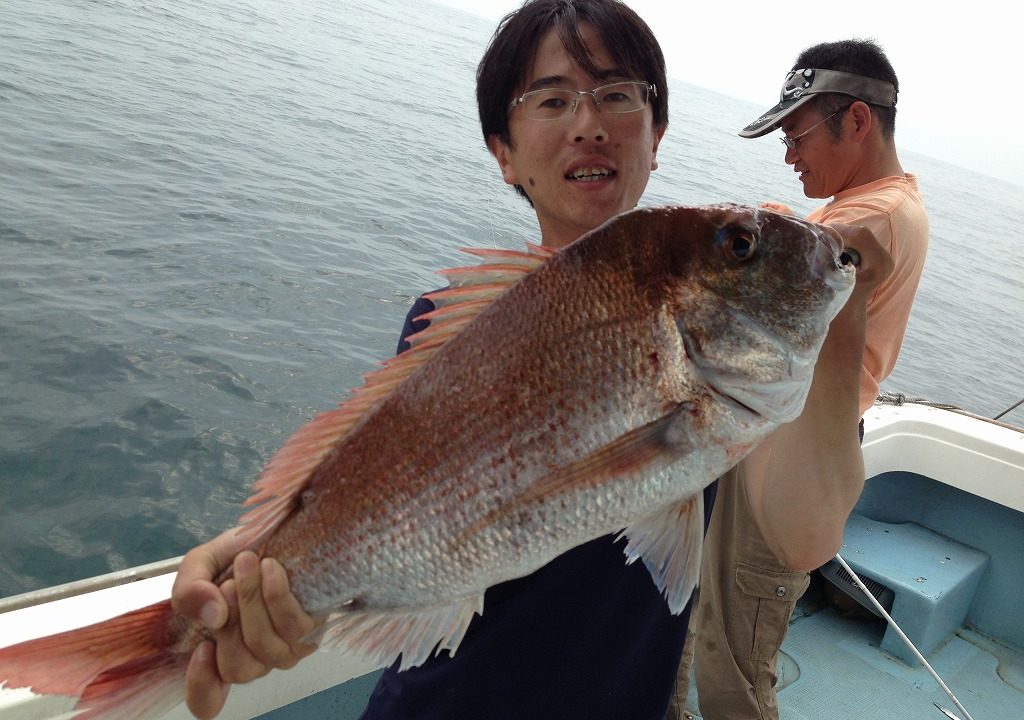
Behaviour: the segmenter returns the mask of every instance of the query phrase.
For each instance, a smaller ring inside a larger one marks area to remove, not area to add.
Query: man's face
[[[510,146],[494,135],[488,143],[499,164],[506,184],[519,184],[530,198],[538,217],[544,245],[562,247],[617,214],[635,207],[645,189],[651,171],[657,167],[656,151],[665,128],[653,128],[651,103],[639,111],[624,113],[599,112],[591,97],[583,96],[575,112],[554,120],[528,119],[522,107],[512,108],[509,117]],[[628,76],[627,70],[614,66],[594,28],[586,24],[581,27],[583,37],[593,56],[595,65],[601,72],[599,77],[591,77],[574,63],[552,29],[542,39],[524,86],[516,94],[538,89],[554,87],[585,91],[619,80],[650,80]]]
[[[825,122],[801,137],[795,148],[786,148],[785,163],[793,165],[803,186],[804,193],[807,197],[820,199],[829,198],[851,185],[856,163],[851,152],[854,148],[846,141],[848,112],[842,111],[836,117],[842,117],[844,125],[838,140]],[[809,104],[795,111],[781,123],[781,128],[788,137],[797,137],[825,118],[813,105]]]

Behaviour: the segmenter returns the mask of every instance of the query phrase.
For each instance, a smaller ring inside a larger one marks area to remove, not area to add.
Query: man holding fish
[[[882,380],[893,372],[927,253],[929,223],[915,177],[902,171],[894,140],[898,79],[882,48],[870,40],[844,40],[816,45],[801,52],[784,82],[779,103],[741,131],[742,137],[757,138],[777,129],[784,131],[785,161],[798,172],[806,197],[832,200],[808,216],[814,222],[843,222],[869,228],[895,260],[895,270],[874,292],[867,305],[866,347],[860,386],[859,413],[872,406]],[[705,720],[778,719],[776,662],[795,604],[808,587],[809,575],[782,563],[767,549],[737,480],[727,479],[720,483],[717,507],[708,532],[699,603],[688,646],[693,651],[681,667],[676,713],[685,699],[691,662],[695,673],[701,713]],[[789,214],[789,207],[767,202],[764,206]]]
[[[493,718],[498,717],[661,718],[666,713],[687,627],[689,606],[674,615],[642,562],[628,566],[615,536],[605,536],[576,547],[528,576],[493,586],[454,656],[443,653],[407,670],[387,669],[372,697],[364,718]],[[613,0],[534,0],[502,21],[478,69],[478,100],[484,137],[505,181],[526,197],[536,211],[542,246],[557,251],[637,204],[657,163],[657,149],[668,123],[664,59],[651,30],[629,8]],[[863,483],[863,464],[856,434],[867,298],[892,269],[891,259],[869,232],[840,226],[845,244],[856,249],[861,259],[853,295],[833,321],[818,358],[806,403],[798,418],[776,430],[741,461],[752,517],[772,554],[793,570],[807,571],[827,561],[840,546],[843,526]],[[289,591],[288,575],[275,560],[246,551],[238,534],[227,533],[187,554],[174,585],[174,608],[216,632],[215,642],[203,642],[192,656],[187,675],[188,706],[199,717],[213,717],[222,708],[231,682],[246,682],[277,668],[291,668],[314,649],[303,641],[318,626]],[[426,325],[410,322],[434,305],[421,299],[413,310],[402,339]],[[233,577],[218,587],[212,580],[233,562]],[[709,513],[716,488],[713,483],[702,495]]]

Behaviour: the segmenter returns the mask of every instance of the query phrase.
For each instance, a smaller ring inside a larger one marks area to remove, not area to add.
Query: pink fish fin
[[[667,506],[627,527],[619,536],[629,538],[624,551],[629,565],[641,558],[658,588],[664,595],[672,613],[678,614],[682,612],[699,580],[704,533],[703,491]]]
[[[483,309],[490,305],[500,292],[488,297],[479,297],[440,308],[422,315],[417,319],[426,319],[431,322],[426,329],[406,337],[411,349],[402,354],[406,355],[413,350],[422,349],[434,350],[442,345],[459,332],[477,317]]]
[[[437,272],[446,278],[451,288],[462,288],[467,286],[496,285],[503,284],[506,288],[510,286],[534,269],[524,264],[510,263],[495,263],[441,270]],[[436,296],[444,297],[441,290],[426,296],[432,298]],[[534,257],[524,253],[524,257]]]
[[[261,543],[293,509],[297,498],[318,466],[326,459],[331,451],[365,412],[376,405],[386,394],[380,386],[367,385],[352,394],[351,399],[337,409],[322,413],[295,432],[268,462],[253,488],[253,493],[243,505],[254,507],[242,516],[236,530],[250,547]]]
[[[546,259],[548,259],[558,252],[556,249],[527,242],[526,245],[529,253],[540,256]]]
[[[449,281],[449,288],[425,296],[439,308],[477,298],[488,298],[492,299],[517,282],[525,275],[545,264],[555,251],[529,244],[526,251],[494,249],[464,248],[462,251],[485,260],[481,265],[445,269],[438,272]]]
[[[388,667],[401,654],[401,670],[422,664],[432,655],[446,649],[453,655],[461,642],[474,616],[483,612],[483,594],[459,600],[449,605],[419,609],[373,610],[341,610],[330,615],[326,621],[320,643],[322,648],[340,648],[373,663],[375,667]]]
[[[671,411],[651,422],[627,432],[615,440],[580,459],[559,468],[554,472],[530,484],[529,488],[495,510],[461,533],[455,544],[460,544],[478,531],[495,523],[499,519],[548,501],[555,496],[575,491],[593,488],[630,478],[643,471],[668,464],[692,449],[685,424],[697,407],[694,403],[684,402],[675,406]]]
[[[498,265],[516,265],[524,267],[528,271],[540,266],[558,252],[556,250],[531,243],[526,243],[527,251],[521,251],[490,248],[462,248],[461,251]]]
[[[482,265],[447,269],[438,272],[448,279],[449,287],[423,296],[435,304],[435,309],[416,318],[431,321],[427,328],[406,338],[412,349],[435,350],[442,345],[478,316],[498,297],[528,273],[543,265],[554,252],[539,246],[528,246],[528,252],[496,249],[462,249],[467,253],[481,258],[486,262]]]
[[[175,647],[182,627],[167,600],[89,626],[28,641],[0,649],[0,684],[10,687],[29,687],[36,693],[78,697],[76,720],[113,717],[158,718],[184,699],[185,672],[192,649]]]
[[[473,313],[469,309],[475,306],[480,306],[475,314],[479,314],[480,310],[488,305],[509,287],[509,283],[486,283],[482,284],[459,287],[450,287],[427,294],[424,297],[432,301],[437,309],[419,316],[415,319],[428,319],[432,321],[447,314],[456,312],[451,309],[457,305],[459,312],[466,311]]]

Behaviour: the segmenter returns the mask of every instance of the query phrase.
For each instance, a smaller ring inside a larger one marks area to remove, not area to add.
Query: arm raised
[[[831,324],[816,365],[812,384],[803,412],[796,420],[779,428],[743,461],[749,502],[763,536],[776,557],[794,570],[813,570],[829,560],[840,548],[846,519],[858,499],[864,483],[864,468],[857,430],[860,415],[859,396],[866,333],[867,303],[874,289],[893,271],[893,260],[870,231],[856,226],[832,225],[841,236],[845,247],[855,249],[859,258],[856,286],[849,300]]]

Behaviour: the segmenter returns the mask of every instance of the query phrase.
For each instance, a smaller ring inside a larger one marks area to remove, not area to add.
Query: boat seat
[[[988,561],[987,554],[911,522],[895,524],[880,522],[853,512],[846,523],[843,546],[840,554],[877,598],[881,593],[883,606],[925,657],[938,648],[963,624]],[[911,666],[918,665],[917,659],[895,631],[888,625],[879,648]],[[839,585],[849,594],[867,607],[869,602],[837,562],[833,560],[821,571],[826,578]]]

